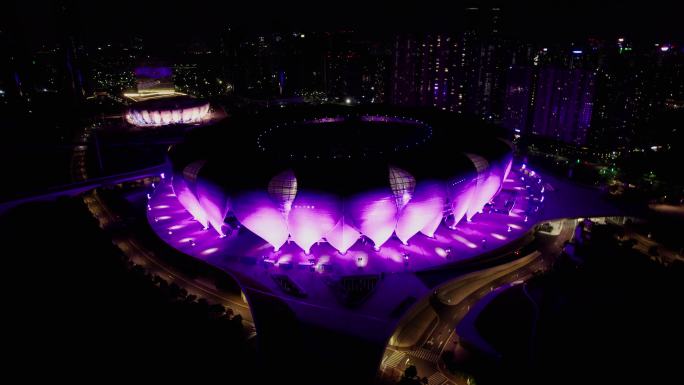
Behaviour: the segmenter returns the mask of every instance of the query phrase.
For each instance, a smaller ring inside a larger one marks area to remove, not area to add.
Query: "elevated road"
[[[56,200],[61,197],[74,197],[97,188],[105,187],[127,182],[137,181],[145,178],[158,176],[166,170],[167,166],[163,164],[147,168],[119,174],[102,177],[93,178],[67,184],[50,189],[46,192],[6,202],[0,203],[0,215],[13,208],[26,203]]]

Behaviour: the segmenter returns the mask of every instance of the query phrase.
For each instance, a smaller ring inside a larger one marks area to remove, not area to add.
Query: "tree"
[[[634,247],[638,242],[634,239],[632,238],[630,238],[622,242],[623,246],[630,249]]]
[[[415,365],[411,365],[406,368],[402,377],[398,383],[400,385],[419,385],[428,383],[426,378],[421,379],[418,375],[417,369]]]

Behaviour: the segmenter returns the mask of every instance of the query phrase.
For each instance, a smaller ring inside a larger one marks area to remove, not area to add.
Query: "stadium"
[[[542,210],[544,188],[541,177],[522,163],[514,164],[512,147],[498,128],[476,119],[442,111],[374,106],[325,105],[276,107],[264,111],[233,113],[229,119],[192,127],[182,141],[169,147],[166,167],[147,194],[147,220],[155,235],[189,260],[182,263],[225,274],[237,282],[257,328],[259,349],[264,359],[277,365],[293,362],[283,356],[283,346],[302,346],[300,358],[322,368],[347,360],[343,349],[330,356],[318,356],[322,344],[345,344],[363,364],[353,372],[370,379],[396,356],[388,347],[404,346],[421,328],[406,327],[408,321],[424,315],[425,305],[436,289],[455,276],[521,258]],[[202,285],[214,285],[202,279]]]
[[[317,271],[356,274],[361,269],[366,272],[386,272],[425,268],[473,256],[481,252],[480,248],[504,242],[526,227],[529,208],[518,178],[510,178],[513,156],[511,144],[500,138],[497,130],[481,122],[441,112],[370,107],[321,106],[288,108],[260,115],[233,116],[229,121],[197,128],[168,152],[169,171],[149,198],[148,219],[156,231],[167,243],[184,252],[223,267],[236,258],[283,268],[308,266]]]
[[[174,124],[193,124],[202,122],[209,117],[209,113],[210,107],[209,102],[181,94],[165,94],[160,97],[149,98],[135,102],[125,113],[126,122],[138,127],[153,127],[164,126]]]

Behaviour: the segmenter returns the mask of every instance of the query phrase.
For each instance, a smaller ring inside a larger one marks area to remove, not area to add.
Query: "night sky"
[[[332,30],[349,29],[367,31],[372,34],[427,30],[446,31],[457,30],[461,24],[462,11],[465,6],[498,6],[493,2],[477,2],[417,0],[370,3],[356,0],[304,2],[220,1],[194,0],[190,2],[152,1],[63,1],[23,0],[14,3],[16,17],[9,20],[16,36],[32,45],[50,42],[55,35],[58,4],[70,4],[71,20],[68,24],[82,35],[93,41],[113,41],[125,39],[133,35],[142,37],[148,42],[162,46],[172,41],[188,41],[210,38],[229,25],[252,31]],[[680,24],[684,8],[684,2],[656,0],[634,4],[627,1],[579,1],[562,0],[542,2],[523,1],[511,2],[498,1],[504,12],[502,33],[510,37],[539,42],[564,42],[581,41],[588,37],[611,38],[618,34],[633,40],[651,41],[656,40],[681,41],[684,37],[684,30]]]

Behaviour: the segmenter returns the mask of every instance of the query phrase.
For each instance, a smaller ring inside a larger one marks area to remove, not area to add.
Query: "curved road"
[[[212,283],[189,277],[179,270],[167,264],[152,250],[145,248],[140,240],[131,231],[125,231],[125,225],[118,228],[124,230],[123,235],[113,237],[112,241],[131,261],[148,269],[151,273],[156,274],[170,283],[174,283],[183,288],[190,294],[194,294],[199,298],[204,298],[210,303],[220,304],[230,309],[236,314],[240,314],[248,331],[254,336],[255,331],[251,312],[246,302],[239,296],[219,290]],[[87,143],[90,133],[94,126],[84,128],[84,130],[77,139],[83,144],[75,147],[71,162],[71,173],[74,180],[74,185],[78,185],[79,194],[86,191],[91,191],[83,196],[83,200],[91,213],[100,223],[100,227],[106,230],[110,225],[122,223],[120,217],[111,211],[109,207],[98,193],[96,188],[103,185],[132,181],[144,182],[156,177],[164,170],[164,165],[155,166],[132,172],[119,175],[101,178],[88,179],[86,164],[88,147]]]
[[[468,379],[460,375],[455,375],[448,371],[442,363],[441,356],[447,350],[452,350],[459,344],[459,337],[455,331],[455,327],[469,311],[471,306],[491,291],[501,286],[514,283],[521,283],[540,270],[546,270],[561,252],[565,242],[572,239],[576,222],[573,218],[559,221],[563,227],[558,235],[538,234],[539,244],[537,250],[516,260],[462,276],[443,285],[427,300],[435,317],[426,319],[424,313],[412,314],[414,318],[402,322],[403,326],[399,333],[411,327],[413,335],[420,335],[419,339],[408,348],[396,346],[401,343],[400,336],[393,336],[385,352],[379,371],[379,375],[386,378],[395,377],[410,365],[415,365],[420,377],[427,377],[430,385],[441,384],[467,384]]]

